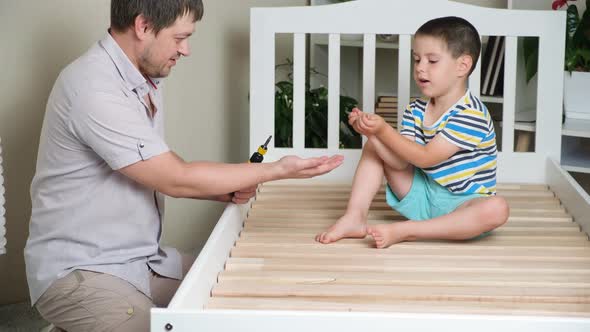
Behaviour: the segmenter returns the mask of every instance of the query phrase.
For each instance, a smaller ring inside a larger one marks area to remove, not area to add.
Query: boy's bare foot
[[[386,248],[396,243],[402,242],[407,240],[405,234],[401,230],[398,223],[391,224],[384,224],[374,225],[367,228],[367,232],[374,240],[377,248]]]
[[[340,218],[336,223],[331,226],[325,231],[316,235],[315,240],[322,243],[326,244],[334,242],[344,238],[364,238],[367,234],[367,217],[361,214],[355,215],[351,213],[347,213]]]

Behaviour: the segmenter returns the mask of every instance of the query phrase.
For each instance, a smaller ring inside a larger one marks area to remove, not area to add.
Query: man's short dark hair
[[[433,19],[425,23],[416,31],[415,35],[430,36],[442,39],[446,44],[453,57],[457,58],[464,54],[471,56],[473,63],[469,75],[472,73],[476,66],[480,54],[481,46],[480,36],[474,26],[466,20],[459,17],[450,16]]]
[[[111,28],[117,31],[124,31],[128,28],[133,26],[137,16],[141,14],[149,21],[152,26],[153,31],[157,34],[163,29],[172,25],[178,18],[188,14],[193,14],[193,22],[198,21],[202,18],[204,11],[202,0],[111,0]]]

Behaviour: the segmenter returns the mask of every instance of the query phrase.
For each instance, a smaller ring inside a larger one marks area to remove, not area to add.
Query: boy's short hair
[[[446,44],[453,57],[457,58],[464,54],[469,55],[472,59],[473,63],[469,73],[470,76],[477,64],[481,48],[481,42],[479,34],[473,25],[466,20],[459,17],[450,16],[446,17],[442,17],[430,20],[424,24],[416,31],[415,35],[430,36],[442,39]]]
[[[111,28],[117,31],[125,31],[134,25],[135,18],[141,14],[151,23],[153,31],[157,34],[163,29],[173,25],[178,18],[187,14],[193,14],[193,21],[199,21],[202,17],[204,12],[202,0],[111,0]]]

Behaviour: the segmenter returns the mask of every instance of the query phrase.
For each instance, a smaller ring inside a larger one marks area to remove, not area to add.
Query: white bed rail
[[[547,159],[547,184],[560,200],[562,204],[566,209],[568,213],[572,215],[573,219],[579,226],[582,231],[590,238],[590,196],[575,180],[570,174],[566,171],[553,159]]]
[[[375,91],[375,34],[399,34],[398,87],[399,110],[403,111],[410,99],[411,73],[411,37],[420,25],[430,19],[443,16],[459,16],[471,21],[482,36],[506,36],[502,151],[499,155],[498,181],[540,183],[545,181],[546,157],[559,161],[561,152],[561,130],[565,13],[558,11],[529,11],[485,8],[442,0],[418,0],[409,2],[400,0],[360,0],[335,5],[286,8],[256,8],[251,10],[251,79],[250,150],[255,150],[270,134],[274,134],[275,34],[294,33],[294,81],[293,148],[271,148],[267,155],[268,160],[275,160],[285,155],[292,154],[311,156],[340,153],[346,157],[345,164],[338,169],[324,176],[324,179],[350,180],[360,156],[360,150],[338,149],[338,111],[339,71],[340,67],[339,34],[364,34],[363,61],[363,94],[362,99],[364,111],[370,112],[374,111]],[[313,149],[304,147],[305,67],[305,34],[329,34],[329,72],[328,149]],[[536,141],[536,151],[529,153],[514,152],[514,116],[516,101],[516,69],[517,37],[531,36],[539,38]],[[480,68],[479,64],[469,80],[473,93],[479,93]]]

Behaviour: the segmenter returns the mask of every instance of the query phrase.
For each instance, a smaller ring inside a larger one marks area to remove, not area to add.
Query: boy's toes
[[[323,240],[326,234],[326,232],[321,232],[323,233],[318,233],[320,234],[316,235],[316,241],[318,242],[322,242],[323,244]]]
[[[316,236],[316,241],[324,244],[329,243],[329,238],[330,238],[327,231],[324,231]]]

